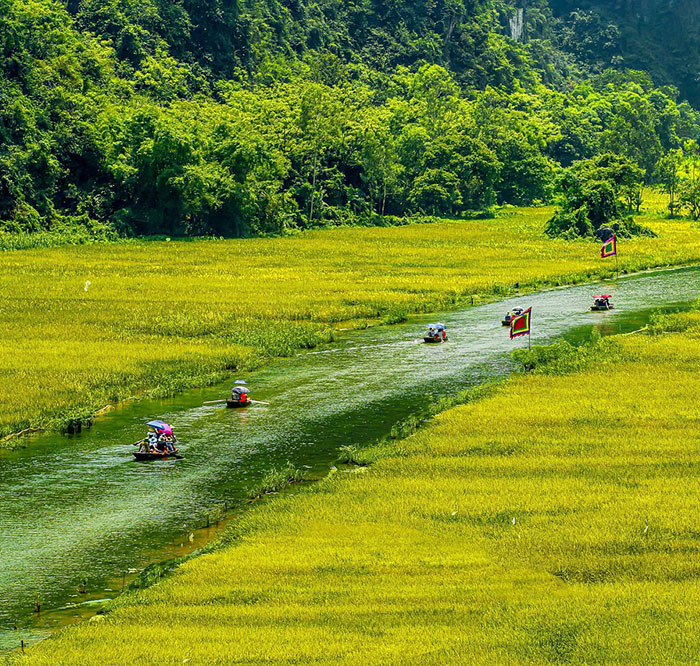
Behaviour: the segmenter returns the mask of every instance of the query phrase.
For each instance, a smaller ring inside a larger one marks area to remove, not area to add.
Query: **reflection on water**
[[[297,466],[308,465],[316,474],[328,468],[341,444],[368,443],[387,433],[391,426],[428,402],[510,371],[509,350],[528,344],[525,338],[512,343],[500,322],[506,310],[516,305],[533,306],[533,344],[563,337],[575,342],[588,338],[595,327],[606,335],[640,329],[653,309],[683,305],[694,299],[700,282],[700,269],[685,269],[625,278],[616,283],[562,289],[439,315],[448,327],[451,341],[443,345],[424,345],[420,338],[423,325],[437,316],[417,317],[407,324],[344,334],[335,344],[279,362],[246,377],[253,389],[253,397],[272,404],[231,411],[219,405],[204,406],[202,402],[226,396],[230,384],[185,393],[171,400],[139,402],[113,411],[90,430],[75,436],[45,435],[34,441],[27,449],[0,453],[0,647],[15,648],[19,641],[12,622],[27,626],[36,600],[47,610],[81,598],[76,591],[86,579],[90,599],[114,595],[123,571],[141,566],[157,553],[163,558],[178,551],[178,544],[205,521],[212,508],[240,498],[270,468],[290,461]],[[185,459],[138,464],[132,460],[130,443],[142,437],[145,420],[159,417],[175,425]],[[602,288],[614,295],[615,310],[603,313],[586,312],[592,296]]]

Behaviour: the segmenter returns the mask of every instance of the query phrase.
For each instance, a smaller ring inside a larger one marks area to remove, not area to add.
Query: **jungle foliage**
[[[700,82],[697,73],[700,56],[700,34],[696,28],[700,19],[700,5],[694,0],[645,0],[641,2],[621,2],[617,0],[549,0],[548,4],[555,14],[559,28],[568,48],[576,53],[579,59],[590,71],[601,71],[607,67],[642,69],[648,71],[660,85],[672,85],[680,89],[682,95],[696,105],[700,100]]]
[[[653,182],[663,156],[700,137],[700,115],[670,87],[658,88],[643,71],[603,69],[598,74],[572,45],[571,25],[554,17],[545,1],[529,3],[525,35],[512,40],[508,26],[516,7],[502,0],[439,0],[428,5],[382,3],[372,0],[335,3],[330,0],[175,0],[0,0],[0,232],[15,239],[37,233],[53,238],[107,237],[114,232],[123,235],[203,235],[248,236],[351,223],[381,223],[383,217],[422,214],[459,216],[499,204],[528,205],[549,200],[560,185],[562,169],[609,151],[640,167],[645,182]]]

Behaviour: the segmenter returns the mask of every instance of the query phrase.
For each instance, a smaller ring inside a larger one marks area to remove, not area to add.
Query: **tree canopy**
[[[215,235],[244,236],[419,213],[460,216],[498,204],[526,205],[548,201],[563,182],[562,170],[602,154],[614,154],[639,169],[645,183],[667,178],[666,156],[700,139],[700,115],[671,88],[656,86],[647,74],[634,70],[591,68],[590,53],[601,53],[609,26],[585,20],[588,40],[567,48],[569,36],[544,0],[529,3],[526,35],[513,40],[507,23],[516,7],[505,1],[441,0],[432,3],[314,0],[67,0],[0,0],[0,229],[39,230],[67,224],[105,224],[123,234]],[[634,192],[621,188],[616,194],[632,202]],[[569,30],[584,30],[576,21]]]

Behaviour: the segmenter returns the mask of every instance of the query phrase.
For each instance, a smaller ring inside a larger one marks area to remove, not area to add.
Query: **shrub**
[[[553,237],[573,238],[597,236],[601,227],[615,225],[621,236],[646,235],[654,235],[651,231],[624,215],[641,206],[640,193],[644,174],[639,167],[617,155],[603,155],[592,159],[576,162],[564,175],[561,185],[564,198],[563,205],[548,222],[546,229],[547,234]]]

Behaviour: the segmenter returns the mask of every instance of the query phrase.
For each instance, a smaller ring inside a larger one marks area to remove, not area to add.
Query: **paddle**
[[[205,405],[220,404],[227,402],[227,399],[223,399],[221,400],[205,401],[203,404]],[[249,400],[250,403],[265,405],[269,405],[271,403],[262,401],[256,400]]]

